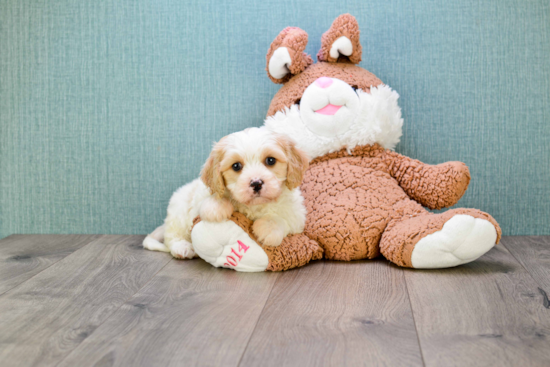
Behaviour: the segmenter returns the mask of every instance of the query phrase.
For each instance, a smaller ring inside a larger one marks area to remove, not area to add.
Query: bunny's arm
[[[385,159],[388,166],[390,175],[396,179],[398,183],[408,196],[422,205],[430,209],[439,209],[451,206],[457,203],[465,192],[470,181],[470,175],[468,167],[464,163],[455,161],[434,165],[429,165],[402,155],[387,149]]]

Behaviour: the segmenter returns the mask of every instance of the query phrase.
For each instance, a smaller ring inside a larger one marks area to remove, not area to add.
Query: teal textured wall
[[[337,15],[350,11],[360,22],[364,66],[400,93],[406,127],[397,151],[431,164],[458,159],[469,165],[473,177],[469,190],[458,205],[479,208],[492,214],[501,223],[505,235],[550,234],[550,6],[548,1],[502,0],[475,1],[421,0],[300,1],[246,0],[232,1],[140,0],[54,1],[0,0],[0,237],[15,233],[146,233],[162,222],[170,194],[179,186],[196,177],[213,141],[231,132],[261,124],[272,96],[279,87],[269,81],[264,71],[266,50],[279,31],[288,25],[299,26],[309,33],[308,53],[317,54],[321,36]]]

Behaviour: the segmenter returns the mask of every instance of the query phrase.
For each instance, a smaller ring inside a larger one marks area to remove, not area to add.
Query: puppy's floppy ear
[[[287,174],[286,185],[291,190],[298,187],[301,183],[304,175],[309,165],[309,159],[305,152],[297,148],[295,142],[290,137],[283,135],[277,135],[277,141],[285,151],[287,158]]]
[[[217,143],[215,144],[208,159],[202,169],[201,174],[201,178],[205,185],[210,188],[213,194],[218,194],[221,198],[224,194],[225,190],[225,186],[223,177],[220,168],[220,164],[223,158],[224,153],[225,149],[224,139],[222,139]]]

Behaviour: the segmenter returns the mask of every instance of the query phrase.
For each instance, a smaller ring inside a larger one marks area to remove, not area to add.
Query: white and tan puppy
[[[146,249],[169,252],[176,258],[191,258],[196,256],[191,241],[191,232],[194,218],[200,215],[202,221],[219,222],[227,220],[235,210],[254,220],[253,231],[260,242],[269,246],[278,246],[286,235],[303,232],[306,217],[306,213],[299,187],[304,173],[308,166],[308,159],[304,152],[297,149],[294,142],[285,135],[274,134],[263,127],[249,129],[226,136],[216,143],[201,173],[201,177],[179,188],[173,195],[169,203],[165,223],[144,239],[143,245]]]

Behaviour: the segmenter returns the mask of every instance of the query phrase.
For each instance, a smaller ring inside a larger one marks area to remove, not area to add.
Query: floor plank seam
[[[45,271],[54,265],[70,256],[75,253],[88,246],[95,241],[105,236],[106,235],[99,235],[101,236],[93,239],[92,239],[87,243],[76,250],[59,259],[40,271],[24,281],[5,291],[1,293],[0,292],[0,297],[2,297],[8,293],[9,292],[21,286],[27,282]]]
[[[172,258],[164,265],[146,282],[145,282],[143,286],[138,289],[130,296],[121,303],[119,307],[112,311],[111,315],[110,315],[102,322],[88,335],[77,345],[75,347],[73,350],[60,360],[56,363],[59,365],[66,359],[73,354],[75,350],[77,350],[79,346],[81,346],[84,341],[89,338],[105,323],[115,315],[118,310],[140,291],[159,273],[169,264],[175,260]]]
[[[413,308],[409,291],[408,283],[406,273],[405,275],[405,270],[401,269],[402,274],[404,279],[405,287],[407,292],[407,296],[409,303],[409,305],[414,325],[418,344],[423,365],[426,366],[426,364],[421,344],[418,330],[417,325],[415,318],[415,314]]]
[[[246,352],[248,348],[250,341],[256,330],[258,324],[261,318],[266,306],[270,299],[272,292],[275,287],[276,284],[279,280],[280,274],[281,273],[277,274],[277,279],[273,282],[272,286],[260,313],[257,320],[253,330],[252,331],[247,341],[245,348],[244,348],[242,353],[236,366],[239,367]]]

